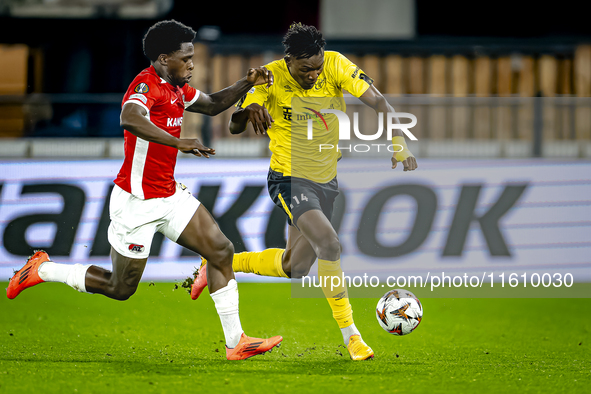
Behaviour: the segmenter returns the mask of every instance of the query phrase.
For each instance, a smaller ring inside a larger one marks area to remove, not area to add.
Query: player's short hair
[[[195,39],[196,33],[193,29],[175,20],[167,20],[158,22],[149,28],[143,39],[143,50],[145,55],[152,61],[157,61],[159,54],[169,54],[181,49],[181,43],[191,42]]]
[[[285,48],[285,54],[298,59],[309,58],[318,54],[324,49],[326,43],[321,33],[313,26],[294,22],[289,29],[284,37],[283,44]]]

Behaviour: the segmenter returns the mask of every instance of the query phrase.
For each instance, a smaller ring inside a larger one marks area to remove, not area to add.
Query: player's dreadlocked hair
[[[323,50],[326,43],[321,34],[314,26],[306,25],[294,22],[290,27],[288,31],[284,37],[283,44],[285,48],[285,54],[293,57],[297,59],[309,58],[318,54]]]
[[[145,55],[152,61],[157,61],[159,54],[169,54],[181,49],[181,43],[192,42],[195,38],[196,34],[193,29],[175,20],[168,20],[158,22],[149,28],[143,39],[143,50]]]

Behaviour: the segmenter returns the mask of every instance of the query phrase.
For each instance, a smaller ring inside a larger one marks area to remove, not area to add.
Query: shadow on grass
[[[395,365],[404,366],[422,366],[426,363],[414,361],[409,362],[396,358],[392,359],[386,358],[354,362],[348,358],[324,360],[312,359],[308,357],[272,357],[259,356],[240,361],[228,361],[222,356],[218,359],[195,357],[188,357],[182,360],[176,358],[172,360],[164,358],[152,358],[148,360],[128,359],[123,359],[119,356],[105,356],[101,358],[61,357],[55,355],[47,356],[42,355],[36,356],[0,356],[0,361],[25,363],[35,370],[49,369],[53,368],[68,369],[67,365],[71,365],[72,369],[86,366],[95,370],[100,369],[104,371],[114,370],[118,373],[153,373],[161,375],[183,375],[189,373],[214,374],[221,372],[233,374],[246,374],[262,372],[272,372],[282,374],[327,375],[338,373],[345,373],[353,375],[383,374],[382,367],[390,368]]]

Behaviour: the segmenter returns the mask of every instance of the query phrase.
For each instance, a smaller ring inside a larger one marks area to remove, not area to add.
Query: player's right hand
[[[244,109],[247,111],[248,120],[252,123],[255,133],[263,135],[266,134],[266,130],[271,127],[271,126],[274,121],[271,117],[268,111],[265,107],[260,105],[256,103],[252,103]]]
[[[209,159],[209,155],[215,155],[215,149],[209,148],[205,146],[197,139],[180,139],[177,145],[177,149],[183,153],[192,154],[199,157],[203,156]]]

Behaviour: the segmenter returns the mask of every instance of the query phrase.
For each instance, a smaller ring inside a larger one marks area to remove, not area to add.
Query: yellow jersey
[[[339,140],[339,123],[336,115],[323,113],[321,109],[335,109],[345,112],[346,108],[343,96],[343,89],[359,98],[370,86],[373,82],[362,70],[340,53],[332,51],[325,51],[323,71],[319,76],[315,85],[310,90],[303,89],[291,76],[284,59],[269,63],[265,67],[273,72],[274,84],[269,88],[263,84],[252,88],[236,106],[244,108],[253,103],[265,106],[274,122],[267,132],[270,139],[269,148],[272,153],[270,166],[272,170],[291,176],[308,179],[320,183],[327,183],[336,176],[337,161],[341,154],[336,148]],[[320,149],[331,145],[335,149]]]

